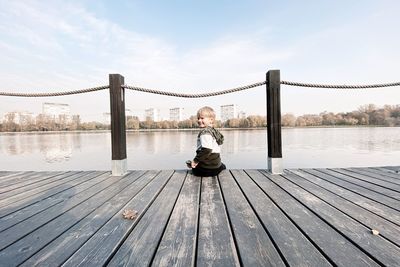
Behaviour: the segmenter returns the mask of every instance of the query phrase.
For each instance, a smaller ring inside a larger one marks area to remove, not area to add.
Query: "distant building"
[[[183,108],[171,108],[170,111],[170,121],[178,121],[178,122],[183,120]]]
[[[57,122],[63,121],[64,122],[71,122],[72,116],[71,118],[70,107],[68,104],[56,103],[43,103],[42,108],[42,110],[43,114],[53,119]]]
[[[155,121],[155,122],[160,120],[160,113],[159,109],[151,108],[145,110],[145,118],[146,120],[150,120]]]
[[[103,124],[107,125],[111,125],[111,113],[109,112],[104,112],[102,118],[103,116]],[[126,118],[131,117],[133,116],[133,112],[129,109],[125,109],[125,118],[128,119]]]
[[[81,121],[80,115],[72,115],[72,122],[76,124],[77,125],[79,125]]]
[[[232,104],[228,105],[222,105],[221,108],[221,121],[224,122],[230,119],[237,118],[236,105]]]
[[[246,117],[246,112],[242,111],[241,110],[238,114],[238,118],[241,119],[245,119]]]
[[[129,109],[125,109],[125,115],[126,117],[130,116],[134,116],[133,112]]]
[[[4,114],[3,121],[6,122],[12,122],[19,125],[25,125],[34,121],[34,116],[32,112],[24,111],[15,111],[11,112],[8,112]]]

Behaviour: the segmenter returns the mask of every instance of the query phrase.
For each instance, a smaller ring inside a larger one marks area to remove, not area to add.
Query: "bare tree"
[[[281,118],[281,122],[282,126],[287,127],[292,127],[296,126],[296,119],[295,115],[291,113],[286,113],[288,114],[284,114]]]

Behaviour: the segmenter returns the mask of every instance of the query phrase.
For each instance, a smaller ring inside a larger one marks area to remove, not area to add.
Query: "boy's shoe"
[[[186,163],[186,164],[188,168],[192,168],[191,165],[192,161],[191,160],[187,160]]]

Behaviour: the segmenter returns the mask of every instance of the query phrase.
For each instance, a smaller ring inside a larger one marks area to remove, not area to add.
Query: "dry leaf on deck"
[[[129,219],[132,220],[136,218],[138,213],[137,211],[129,209],[125,210],[124,210],[123,214],[122,214],[125,219]]]

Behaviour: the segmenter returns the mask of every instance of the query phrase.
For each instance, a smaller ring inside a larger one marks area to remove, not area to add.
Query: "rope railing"
[[[262,81],[264,82],[260,82],[248,85],[225,90],[207,93],[194,94],[180,93],[170,92],[152,89],[138,87],[125,85],[122,85],[122,87],[128,89],[143,92],[162,95],[187,98],[197,98],[215,96],[231,93],[245,90],[264,85],[266,84],[266,81]]]
[[[237,92],[261,86],[266,84],[266,81],[259,82],[244,86],[218,91],[206,93],[193,94],[172,92],[159,90],[126,85],[120,86],[123,88],[141,92],[163,95],[176,97],[189,98],[198,98],[215,96]],[[315,84],[295,82],[285,81],[279,82],[283,85],[302,87],[318,88],[337,89],[369,89],[374,88],[389,87],[400,86],[400,82],[388,83],[381,84],[361,85],[339,85],[319,84]],[[85,93],[108,89],[110,85],[104,85],[106,86],[101,86],[83,89],[68,91],[61,92],[35,93],[22,93],[4,92],[0,92],[0,96],[30,97],[46,97],[61,96]]]
[[[266,105],[267,111],[267,118],[268,170],[273,174],[279,174],[283,173],[282,160],[281,115],[281,104],[280,97],[281,85],[321,88],[338,89],[362,89],[384,87],[399,86],[400,82],[382,84],[360,85],[338,85],[314,84],[284,81],[280,80],[280,70],[269,70],[266,74],[266,80],[248,85],[219,91],[193,94],[172,92],[126,85],[124,83],[124,77],[119,74],[109,74],[109,85],[95,87],[77,90],[50,93],[52,92],[40,93],[0,92],[0,96],[33,97],[46,97],[72,95],[97,91],[105,89],[109,89],[110,97],[111,133],[111,142],[112,176],[123,176],[127,171],[126,134],[125,119],[125,89],[141,92],[168,96],[188,98],[196,98],[216,96],[245,90],[265,85],[267,101]]]
[[[107,89],[109,88],[109,84],[105,86],[101,86],[83,89],[77,90],[67,91],[61,92],[57,92],[49,93],[51,92],[45,93],[20,93],[4,92],[0,92],[0,96],[7,96],[26,97],[46,97],[61,96],[77,94],[92,92]]]
[[[389,83],[381,84],[361,85],[337,85],[317,84],[301,83],[297,82],[281,81],[281,84],[285,85],[303,87],[318,88],[339,89],[367,89],[374,88],[389,87],[400,86],[400,82]]]

